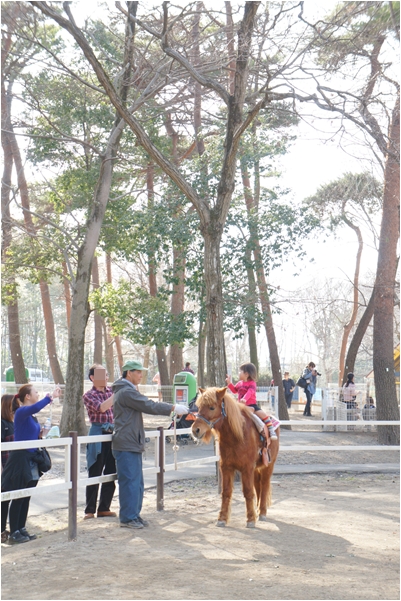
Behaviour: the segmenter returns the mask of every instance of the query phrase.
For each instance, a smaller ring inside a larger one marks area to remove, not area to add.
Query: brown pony
[[[270,462],[268,466],[263,465],[261,454],[262,442],[252,419],[250,410],[244,405],[236,401],[226,388],[209,388],[205,390],[200,389],[201,394],[196,402],[199,409],[198,416],[192,426],[192,434],[196,439],[201,440],[207,444],[210,440],[213,433],[219,441],[220,453],[220,466],[222,478],[222,503],[218,519],[217,526],[225,526],[229,517],[235,470],[240,471],[242,478],[242,488],[246,503],[247,521],[247,527],[251,528],[255,527],[256,515],[254,501],[254,493],[256,492],[259,520],[266,521],[267,507],[271,505],[271,478],[279,448],[279,440],[271,442],[269,449],[270,453]]]

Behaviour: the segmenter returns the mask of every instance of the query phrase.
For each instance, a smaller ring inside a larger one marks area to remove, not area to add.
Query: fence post
[[[69,490],[68,517],[68,541],[75,541],[77,537],[77,494],[78,484],[77,461],[77,456],[78,444],[77,440],[78,434],[76,431],[70,431],[69,435],[72,439],[70,455],[70,468],[72,488]]]
[[[162,426],[157,428],[159,432],[159,459],[158,457],[159,472],[157,475],[157,511],[161,511],[164,510],[164,465],[165,461],[164,454],[164,446],[165,440],[164,433],[164,429]]]

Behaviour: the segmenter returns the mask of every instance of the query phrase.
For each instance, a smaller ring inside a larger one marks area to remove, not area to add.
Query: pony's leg
[[[261,487],[261,478],[260,471],[259,469],[255,469],[254,474],[254,487],[256,495],[257,503],[257,507],[258,509],[260,505]]]
[[[234,469],[221,469],[222,479],[222,500],[221,507],[218,519],[217,526],[225,526],[228,520],[230,512],[230,507],[233,490],[234,473]]]
[[[271,478],[274,467],[272,463],[260,470],[260,486],[259,509],[259,520],[263,521],[267,521],[267,507],[271,507]]]
[[[246,505],[247,519],[247,527],[251,528],[255,526],[256,517],[254,501],[254,470],[250,469],[242,472],[242,484],[243,494],[245,498]]]

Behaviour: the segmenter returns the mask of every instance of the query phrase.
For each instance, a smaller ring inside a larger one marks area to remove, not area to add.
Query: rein
[[[222,403],[221,410],[221,414],[216,420],[212,421],[207,420],[207,419],[198,413],[197,418],[198,418],[204,421],[211,429],[214,428],[215,424],[225,417],[227,417],[225,410],[224,404],[224,400]]]

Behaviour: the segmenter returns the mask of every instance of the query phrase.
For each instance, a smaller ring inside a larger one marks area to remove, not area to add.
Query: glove
[[[188,414],[188,409],[186,406],[178,404],[176,404],[174,408],[174,412],[178,415],[180,416],[183,415]]]

